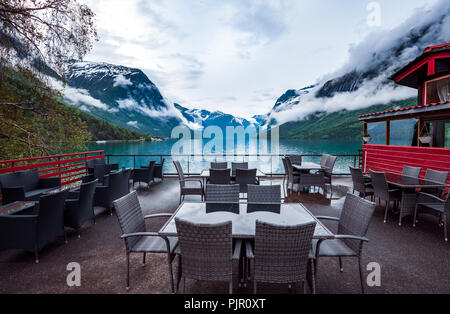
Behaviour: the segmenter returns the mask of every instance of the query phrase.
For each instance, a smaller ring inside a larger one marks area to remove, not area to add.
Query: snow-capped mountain
[[[211,112],[207,110],[193,109],[188,109],[178,104],[175,104],[175,108],[179,110],[182,114],[185,119],[190,122],[196,124],[200,124],[204,127],[214,126],[218,126],[224,129],[228,126],[237,127],[241,126],[245,128],[251,126],[258,127],[258,121],[254,119],[249,120],[247,119],[236,117],[232,115],[224,113],[220,111]]]
[[[153,135],[167,136],[172,128],[182,123],[182,116],[161,94],[156,86],[141,70],[104,63],[71,61],[65,76],[67,84],[64,94],[68,104],[75,106],[95,116],[114,124],[138,130],[142,132],[148,132]]]

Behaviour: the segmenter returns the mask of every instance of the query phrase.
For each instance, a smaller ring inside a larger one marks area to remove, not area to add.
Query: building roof
[[[450,109],[450,101],[442,102],[423,105],[416,106],[397,109],[388,110],[386,111],[360,115],[359,118],[360,121],[365,121],[375,119],[380,119],[392,117],[397,117],[409,115],[421,114],[435,111],[442,110]]]
[[[437,71],[436,70],[436,63],[440,63],[442,60],[450,58],[450,43],[446,43],[438,45],[432,46],[425,49],[423,54],[398,71],[389,78],[393,80],[398,84],[414,88],[419,88],[421,82],[420,78],[435,75]],[[448,64],[444,67],[448,68]]]

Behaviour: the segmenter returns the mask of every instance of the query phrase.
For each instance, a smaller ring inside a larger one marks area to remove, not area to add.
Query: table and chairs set
[[[316,217],[301,203],[284,203],[281,195],[282,185],[258,185],[258,177],[264,177],[263,173],[256,169],[252,170],[251,177],[243,190],[239,177],[241,170],[247,170],[248,164],[239,164],[229,169],[227,163],[212,163],[210,170],[204,170],[200,176],[186,177],[179,162],[174,161],[180,180],[180,205],[174,213],[152,215],[144,217],[135,191],[113,202],[122,231],[126,249],[127,276],[126,287],[130,288],[130,254],[142,254],[144,265],[146,260],[146,254],[167,254],[169,277],[172,292],[178,292],[180,283],[184,294],[186,280],[216,281],[228,283],[229,294],[233,292],[233,278],[237,275],[240,287],[252,282],[255,294],[260,283],[281,284],[291,287],[300,283],[305,290],[308,285],[311,292],[316,293],[316,278],[320,259],[329,257],[338,258],[342,269],[342,258],[358,258],[362,292],[364,292],[361,258],[363,244],[368,241],[366,234],[375,207],[374,203],[349,193],[343,206],[341,218],[329,217]],[[167,217],[167,221],[158,232],[148,232],[144,220]],[[322,220],[332,220],[338,223],[336,235],[326,227]],[[184,195],[196,195],[202,198],[198,201],[185,201]],[[178,255],[177,275],[173,273],[173,263]],[[238,274],[233,274],[233,262],[238,263]],[[239,197],[244,190],[247,195],[246,200]],[[312,166],[321,172],[324,168],[319,166]]]
[[[377,172],[370,170],[368,174],[363,174],[362,169],[351,168],[354,191],[359,193],[362,198],[370,196],[372,200],[385,201],[384,223],[386,223],[390,212],[399,215],[399,226],[402,226],[404,217],[413,216],[413,226],[416,227],[420,213],[427,213],[439,216],[439,224],[444,230],[444,239],[448,242],[447,218],[450,214],[450,197],[447,195],[450,187],[449,180],[449,172],[427,169],[423,178],[421,178],[422,169],[417,167],[404,166],[402,174]]]
[[[35,253],[35,263],[39,263],[39,252],[48,244],[62,237],[67,244],[65,226],[75,230],[79,239],[83,225],[91,219],[95,224],[95,217],[94,206],[101,206],[112,215],[113,201],[129,193],[129,180],[132,169],[119,169],[113,165],[109,165],[98,162],[99,164],[87,163],[94,168],[88,168],[89,175],[82,177],[80,183],[62,187],[60,178],[40,179],[37,169],[7,174],[0,176],[3,204],[0,208],[0,250],[13,249],[21,249]]]
[[[327,186],[329,189],[331,199],[333,195],[333,186],[332,181],[333,171],[337,157],[323,153],[320,164],[302,161],[302,156],[298,155],[288,155],[283,158],[282,159],[285,171],[285,175],[283,181],[283,185],[286,193],[286,189],[297,193],[310,191],[311,187],[322,189],[324,195],[328,195]]]

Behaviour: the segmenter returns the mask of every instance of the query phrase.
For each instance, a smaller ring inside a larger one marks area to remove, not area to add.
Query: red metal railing
[[[68,185],[80,181],[82,176],[88,174],[87,165],[87,161],[94,159],[105,158],[104,151],[89,151],[91,152],[86,152],[66,154],[49,156],[29,158],[19,159],[0,161],[0,174],[8,173],[33,169],[38,169],[38,172],[41,178],[60,177],[62,186]]]

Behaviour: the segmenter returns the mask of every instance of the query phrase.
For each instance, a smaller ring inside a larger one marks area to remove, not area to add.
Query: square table
[[[416,189],[431,188],[443,188],[450,187],[450,185],[423,179],[407,176],[401,174],[391,173],[385,173],[387,183],[393,187],[397,188],[402,190],[402,198],[400,208],[400,220],[399,224],[401,227],[401,220],[405,217],[413,215],[415,209],[417,196],[416,193]]]
[[[312,162],[302,162],[302,164],[301,165],[295,164],[292,165],[295,170],[304,171],[312,171],[321,170],[324,168],[320,165]]]
[[[179,218],[189,222],[200,224],[218,224],[232,221],[232,237],[239,239],[251,239],[255,238],[256,221],[259,221],[282,226],[293,226],[313,222],[317,222],[314,235],[314,239],[333,239],[335,235],[305,207],[301,204],[297,203],[286,203],[280,204],[280,213],[268,212],[257,212],[247,213],[247,203],[239,203],[239,214],[228,212],[211,212],[207,213],[207,204],[199,202],[183,202],[169,220],[165,224],[158,233],[162,236],[177,236],[175,218]]]
[[[33,208],[37,203],[38,202],[32,201],[17,201],[12,203],[11,203],[0,207],[0,216],[5,215],[13,215],[20,212]]]
[[[210,177],[210,170],[203,170],[201,173],[200,177],[205,178],[203,179],[207,178],[206,179]],[[267,175],[261,171],[259,170],[258,169],[256,174],[257,178],[263,178],[267,177]],[[235,176],[232,175],[230,176],[235,177]]]

